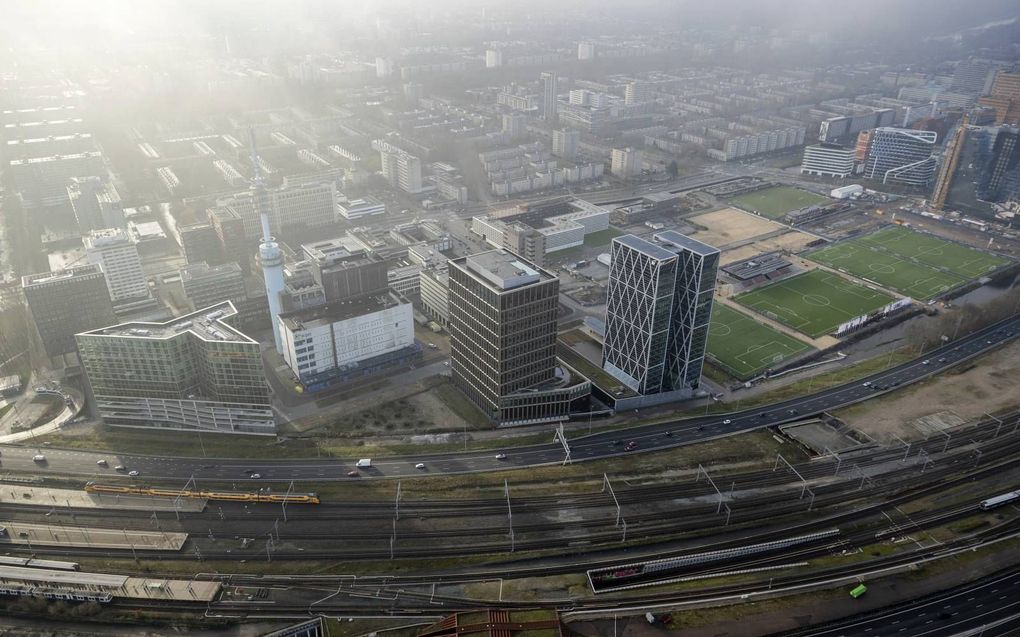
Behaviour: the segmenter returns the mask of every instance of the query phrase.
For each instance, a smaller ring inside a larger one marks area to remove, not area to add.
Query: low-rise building
[[[447,270],[423,269],[420,273],[420,298],[423,311],[432,319],[443,326],[449,326],[449,276]]]
[[[337,214],[347,220],[354,220],[369,216],[386,215],[386,206],[382,201],[369,195],[354,199],[350,199],[341,193],[338,198],[337,207]]]

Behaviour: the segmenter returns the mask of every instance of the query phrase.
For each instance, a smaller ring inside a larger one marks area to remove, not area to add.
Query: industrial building
[[[715,248],[673,231],[654,234],[654,243],[630,234],[615,238],[612,244],[602,368],[625,386],[645,396],[660,395],[646,405],[690,396],[699,386],[704,359],[720,252]]]
[[[263,368],[259,344],[224,321],[237,313],[231,302],[224,302],[162,323],[136,322],[121,324],[77,334],[76,339],[83,367],[100,416],[109,426],[206,431],[221,433],[274,435],[276,427]]]
[[[591,392],[590,382],[556,359],[556,345],[559,278],[505,250],[494,250],[452,260],[449,271],[449,309],[451,340],[451,365],[453,381],[485,415],[500,426],[562,421],[568,418],[573,404],[587,399]]]

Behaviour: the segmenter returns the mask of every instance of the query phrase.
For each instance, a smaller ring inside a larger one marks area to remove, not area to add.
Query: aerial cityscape
[[[0,37],[0,634],[12,636],[541,637],[1020,636],[1020,7],[1015,0],[863,0],[847,5],[816,0],[465,1],[197,0],[4,2]]]

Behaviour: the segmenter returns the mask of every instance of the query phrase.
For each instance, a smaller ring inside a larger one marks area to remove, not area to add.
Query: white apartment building
[[[643,152],[639,149],[631,148],[619,149],[615,148],[612,151],[611,172],[614,176],[625,179],[640,175],[643,165]]]
[[[378,148],[381,156],[382,173],[392,187],[414,194],[423,191],[422,162],[419,158],[395,146],[383,141],[376,141],[373,145]]]
[[[651,101],[653,94],[652,87],[647,82],[629,82],[625,88],[625,105],[631,105],[645,103]]]
[[[552,154],[566,159],[572,159],[576,157],[578,146],[580,139],[580,134],[578,130],[565,129],[563,130],[554,130],[552,136]]]
[[[150,294],[137,246],[123,229],[117,228],[109,228],[101,230],[93,230],[83,238],[88,261],[99,266],[105,275],[111,301],[116,304],[148,298]]]
[[[801,174],[846,178],[854,174],[854,148],[825,143],[805,147],[800,170]]]

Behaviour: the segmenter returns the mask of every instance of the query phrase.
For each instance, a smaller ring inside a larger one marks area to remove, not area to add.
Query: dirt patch
[[[1015,341],[993,353],[959,367],[960,371],[950,371],[918,386],[893,393],[889,397],[868,401],[861,405],[838,411],[835,415],[850,425],[865,432],[880,441],[892,442],[895,435],[909,440],[925,437],[913,421],[944,412],[950,412],[966,421],[974,420],[987,413],[993,413],[1017,406],[1016,378],[1020,370],[1020,342]]]
[[[723,209],[703,214],[687,219],[691,222],[705,228],[693,234],[694,238],[710,245],[718,247],[742,241],[782,229],[782,225],[761,217],[733,208]]]
[[[750,258],[763,253],[777,251],[792,253],[797,253],[803,250],[816,237],[797,231],[791,231],[780,235],[766,238],[751,244],[725,251],[722,256],[722,264],[726,264]]]

